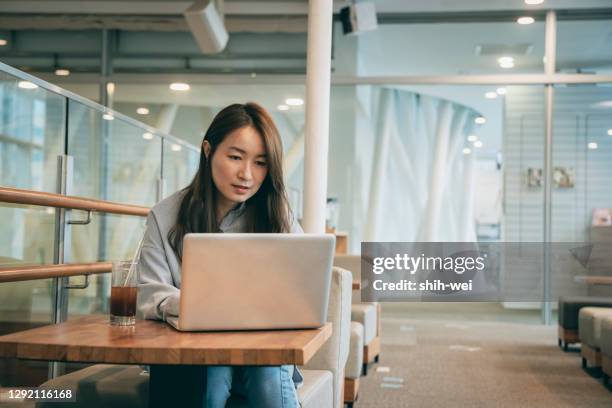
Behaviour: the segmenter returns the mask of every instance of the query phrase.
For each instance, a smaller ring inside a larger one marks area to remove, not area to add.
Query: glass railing
[[[4,64],[0,63],[0,186],[51,193],[57,193],[149,207],[166,196],[187,185],[195,173],[199,160],[199,149],[170,135]],[[57,215],[56,208],[0,203],[0,269],[23,264],[83,263],[127,259],[133,255],[144,227],[145,217],[112,214],[94,213],[90,223],[67,225],[67,220],[83,220],[88,217],[85,211],[69,211],[65,221]],[[57,321],[76,315],[106,312],[110,291],[108,274],[91,275],[85,289],[58,290],[58,286],[78,286],[84,282],[79,276],[68,280],[46,279],[0,283],[0,335]],[[5,359],[0,361],[0,382],[3,386],[37,384],[47,379],[47,363],[26,363]],[[66,296],[67,309],[62,316],[56,308],[57,296]],[[60,228],[65,230],[64,246],[58,245]],[[58,164],[61,157],[69,164],[63,168]]]

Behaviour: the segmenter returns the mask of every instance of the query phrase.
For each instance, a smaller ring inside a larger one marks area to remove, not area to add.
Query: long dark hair
[[[291,216],[282,175],[282,145],[278,130],[268,112],[258,104],[250,102],[245,104],[233,104],[223,109],[215,116],[204,137],[210,145],[208,159],[205,154],[203,142],[201,148],[199,168],[192,182],[185,188],[176,223],[168,232],[168,240],[178,259],[182,259],[183,236],[188,233],[220,232],[216,212],[217,197],[218,193],[212,178],[211,163],[217,147],[227,135],[238,129],[248,126],[254,128],[262,138],[266,151],[267,174],[260,188],[246,203],[245,213],[246,219],[246,232],[267,232],[271,233],[290,232],[290,222]]]

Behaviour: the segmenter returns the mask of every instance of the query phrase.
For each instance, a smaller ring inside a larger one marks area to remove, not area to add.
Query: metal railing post
[[[54,264],[60,264],[65,263],[70,260],[71,233],[67,223],[70,210],[65,208],[56,208],[54,250]],[[52,295],[53,303],[53,323],[57,324],[66,320],[68,313],[68,293],[65,287],[69,278],[62,277],[60,278],[54,278]],[[57,169],[58,169],[57,192],[63,195],[68,195],[72,188],[73,161],[71,156],[66,155],[59,155]],[[61,375],[64,367],[62,363],[54,362],[50,365],[49,377],[54,378]]]

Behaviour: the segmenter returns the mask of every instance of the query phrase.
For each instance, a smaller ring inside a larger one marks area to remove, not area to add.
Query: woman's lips
[[[238,185],[232,185],[236,193],[242,195],[247,193],[249,189],[249,187],[242,186]]]

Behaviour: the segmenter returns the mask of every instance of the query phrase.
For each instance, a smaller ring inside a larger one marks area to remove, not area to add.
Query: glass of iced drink
[[[110,310],[110,324],[123,326],[134,325],[135,321],[137,297],[138,290],[137,285],[137,263],[128,261],[113,262],[111,285]]]

